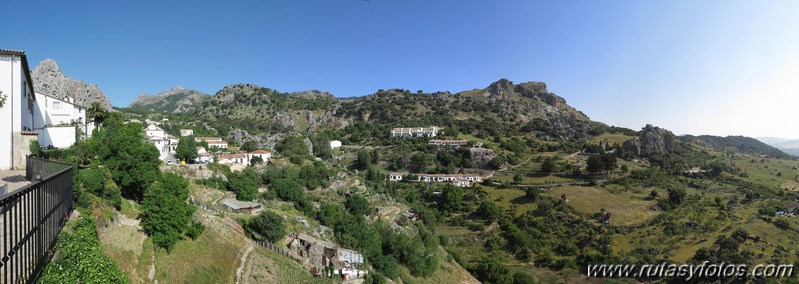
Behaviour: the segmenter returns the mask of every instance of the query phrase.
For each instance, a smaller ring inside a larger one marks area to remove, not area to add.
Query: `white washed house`
[[[332,140],[328,142],[330,143],[329,144],[331,149],[335,149],[340,147],[342,146],[342,142],[338,140]]]
[[[52,96],[39,93],[35,93],[36,99],[36,103],[34,107],[34,124],[38,133],[39,144],[43,147],[67,148],[73,145],[78,138],[75,127],[79,127],[82,133],[83,138],[91,137],[91,134],[94,129],[94,123],[88,120],[85,107],[74,104],[74,99],[70,98],[59,98]]]
[[[35,136],[34,114],[35,96],[26,55],[24,51],[8,50],[0,49],[0,90],[5,98],[5,103],[0,110],[0,170],[19,169],[25,168],[25,155],[29,153],[29,143]]]
[[[198,143],[203,142],[203,141],[207,143],[209,148],[215,148],[225,149],[229,148],[227,142],[223,141],[222,138],[216,137],[196,137],[195,140]]]
[[[180,129],[180,135],[181,137],[188,136],[193,136],[194,134],[193,130],[191,129]]]
[[[475,174],[414,174],[391,172],[393,173],[389,173],[389,181],[401,181],[405,180],[406,176],[415,176],[417,181],[421,181],[426,183],[439,182],[447,182],[460,187],[466,187],[471,186],[472,183],[478,183],[482,181],[482,176]]]

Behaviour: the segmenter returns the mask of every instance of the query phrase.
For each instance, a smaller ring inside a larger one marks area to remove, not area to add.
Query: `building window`
[[[55,101],[52,104],[52,108],[55,109],[61,109],[61,102]]]

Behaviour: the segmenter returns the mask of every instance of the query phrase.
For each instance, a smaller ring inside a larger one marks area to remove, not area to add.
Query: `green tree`
[[[360,195],[356,194],[348,197],[345,201],[345,206],[350,213],[354,215],[359,216],[368,215],[371,210],[367,199]]]
[[[541,171],[545,173],[550,173],[555,171],[556,169],[555,157],[549,157],[545,159],[541,166]]]
[[[251,152],[255,151],[259,149],[259,145],[256,141],[250,140],[248,141],[247,141],[242,145],[240,149],[247,152]]]
[[[599,173],[605,168],[603,160],[601,155],[600,154],[597,154],[590,156],[587,161],[587,165],[586,170],[589,172],[594,174]]]
[[[296,202],[300,200],[304,199],[304,191],[303,186],[295,181],[290,179],[283,178],[276,180],[270,184],[271,189],[275,191],[277,195],[281,200],[288,201]]]
[[[192,216],[196,209],[194,205],[189,204],[187,201],[189,196],[188,185],[188,181],[182,177],[178,175],[170,173],[166,173],[161,175],[158,181],[152,184],[147,190],[144,195],[141,206],[141,223],[144,230],[152,239],[154,244],[169,251],[180,240],[187,229]]]
[[[258,240],[266,240],[270,242],[275,243],[282,239],[286,234],[286,228],[282,217],[270,211],[262,211],[259,215],[248,222],[246,227],[248,232],[250,233],[252,237]]]
[[[261,179],[259,174],[250,168],[247,168],[240,172],[233,172],[229,175],[228,182],[229,189],[235,193],[238,200],[243,200],[248,201],[256,199],[258,194],[258,189],[261,184]]]
[[[477,210],[477,214],[483,218],[487,220],[497,220],[501,215],[500,209],[494,202],[486,200],[481,202]]]
[[[263,164],[264,162],[263,158],[260,157],[262,156],[253,156],[250,160],[250,166],[254,166],[259,164]]]
[[[452,185],[448,185],[443,188],[443,201],[442,206],[445,212],[455,212],[461,209],[463,201],[464,193],[462,188]]]
[[[276,145],[274,149],[283,155],[288,157],[293,156],[306,156],[309,154],[308,150],[308,146],[305,142],[303,138],[298,136],[289,135],[282,138]]]
[[[357,153],[357,157],[353,164],[353,168],[359,170],[366,170],[372,163],[372,157],[371,153],[367,150],[362,148],[363,149],[359,149]]]
[[[195,139],[191,136],[180,137],[178,144],[175,151],[175,157],[183,161],[189,162],[199,157],[199,155],[196,147],[196,143]]]
[[[131,123],[123,124],[120,115],[113,112],[104,123],[105,127],[97,132],[86,144],[90,153],[86,156],[98,158],[111,172],[114,182],[121,187],[123,195],[133,199],[141,200],[146,188],[156,181],[160,173],[159,167],[161,163],[158,151],[151,143],[145,141],[142,126],[138,123]]]

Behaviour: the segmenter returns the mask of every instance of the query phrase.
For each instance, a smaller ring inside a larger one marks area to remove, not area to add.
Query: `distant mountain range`
[[[799,139],[788,139],[769,137],[758,137],[757,139],[765,143],[781,150],[782,151],[791,155],[799,157]]]

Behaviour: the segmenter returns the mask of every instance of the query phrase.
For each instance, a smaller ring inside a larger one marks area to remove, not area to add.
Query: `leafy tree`
[[[499,207],[493,202],[487,200],[482,202],[481,202],[477,210],[477,214],[483,218],[489,220],[497,220],[500,216],[501,212]]]
[[[616,156],[612,153],[606,153],[601,155],[602,163],[602,169],[610,173],[616,168],[617,162]]]
[[[501,156],[498,156],[488,162],[488,167],[492,169],[499,169],[503,166],[505,162],[505,158]]]
[[[144,195],[141,206],[141,223],[143,228],[148,235],[152,237],[153,243],[160,247],[171,250],[175,243],[180,240],[187,229],[192,216],[196,208],[187,202],[189,196],[188,185],[188,181],[182,177],[178,175],[170,173],[166,173],[161,175],[158,181],[152,184],[147,190]]]
[[[0,108],[2,108],[4,106],[7,99],[7,96],[2,93],[4,92],[0,91]]]
[[[247,152],[251,152],[255,151],[259,149],[259,145],[256,141],[250,140],[248,141],[247,141],[242,145],[240,149]]]
[[[286,234],[286,228],[282,217],[270,211],[262,211],[259,215],[248,222],[246,227],[248,232],[257,240],[267,240],[270,242],[275,243],[282,239]]]
[[[293,156],[306,156],[309,154],[308,150],[308,146],[305,142],[303,138],[298,136],[289,135],[282,138],[276,145],[274,149],[283,155],[288,157]]]
[[[514,183],[518,183],[517,184],[522,182],[523,181],[523,177],[520,173],[516,173],[515,175],[514,173],[513,179]]]
[[[668,189],[669,201],[673,208],[678,206],[683,203],[684,199],[685,199],[686,193],[684,189],[676,187],[673,187]]]
[[[512,281],[510,270],[506,267],[495,257],[486,256],[474,261],[476,262],[472,270],[477,279],[486,283],[509,283]]]
[[[199,157],[199,155],[197,151],[195,139],[191,136],[180,137],[175,153],[175,157],[181,160],[186,162],[191,161]]]
[[[106,119],[104,129],[98,131],[87,143],[90,152],[88,156],[98,158],[111,172],[114,182],[121,187],[122,193],[130,198],[141,200],[145,189],[157,179],[160,173],[159,167],[161,163],[157,149],[144,139],[143,130],[140,123],[131,123],[123,124],[119,114],[113,113]]]
[[[586,170],[587,171],[594,174],[599,173],[605,168],[604,163],[600,154],[596,154],[591,156],[590,156],[587,161],[587,165]]]
[[[555,157],[549,157],[545,159],[541,166],[541,171],[545,173],[550,173],[555,171],[556,169]]]
[[[263,158],[260,157],[262,156],[253,156],[250,160],[250,166],[254,166],[259,164],[263,164],[264,162]]]
[[[350,213],[354,215],[359,216],[368,215],[371,210],[367,199],[361,195],[356,194],[348,197],[345,202],[345,206]]]
[[[357,153],[357,157],[353,164],[353,168],[359,170],[366,170],[372,163],[372,156],[368,150],[361,148],[363,149],[359,149]]]
[[[291,201],[296,202],[304,198],[304,191],[303,186],[295,181],[290,179],[283,178],[274,181],[269,186],[276,192],[278,197],[282,200],[287,201]]]
[[[443,188],[443,202],[442,206],[445,212],[454,212],[460,210],[463,202],[463,195],[464,197],[463,189],[459,187],[451,185],[448,185]]]
[[[250,168],[247,168],[240,172],[233,172],[229,175],[228,182],[229,189],[235,193],[238,200],[250,201],[256,198],[258,193],[258,189],[261,183],[259,174]]]

